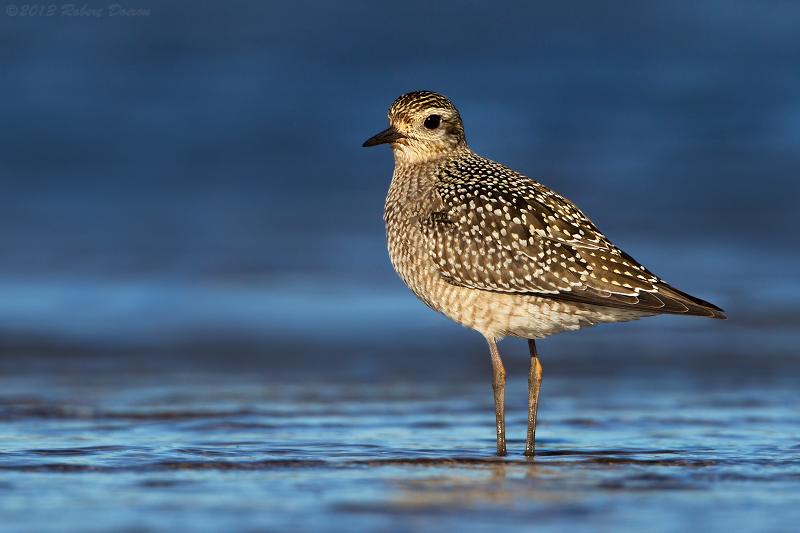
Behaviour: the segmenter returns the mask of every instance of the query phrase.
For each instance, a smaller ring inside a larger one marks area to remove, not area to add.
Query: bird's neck
[[[395,161],[397,166],[424,165],[439,162],[456,158],[471,152],[465,143],[460,143],[456,145],[447,145],[443,144],[438,150],[436,146],[427,145],[421,146],[416,143],[406,143],[398,142],[391,145]]]

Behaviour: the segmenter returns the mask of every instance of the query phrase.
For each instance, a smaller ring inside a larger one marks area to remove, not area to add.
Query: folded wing
[[[725,318],[718,307],[672,288],[611,243],[574,204],[538,183],[486,159],[476,156],[468,159],[462,158],[442,168],[436,187],[443,207],[419,222],[426,238],[430,257],[443,277],[452,284],[496,292],[522,293],[611,307],[640,310],[647,313],[670,313]]]

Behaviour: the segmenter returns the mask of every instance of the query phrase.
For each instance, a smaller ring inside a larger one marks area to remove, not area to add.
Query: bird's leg
[[[494,338],[487,338],[489,345],[492,359],[493,375],[492,383],[494,391],[497,433],[497,456],[506,456],[505,432],[504,419],[504,397],[506,374],[497,347],[496,342]]]
[[[534,339],[529,339],[528,341],[531,358],[529,376],[529,405],[528,426],[525,455],[530,457],[534,456],[535,448],[535,435],[537,414],[539,393],[542,380],[542,367],[538,358]]]

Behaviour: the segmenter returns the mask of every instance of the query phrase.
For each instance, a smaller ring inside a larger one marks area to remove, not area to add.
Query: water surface
[[[494,458],[492,393],[489,381],[440,384],[408,381],[391,383],[321,382],[282,383],[262,374],[116,373],[57,376],[7,375],[0,378],[3,434],[0,459],[0,510],[6,531],[149,531],[185,527],[199,531],[312,530],[319,531],[488,530],[529,531],[531,527],[547,531],[605,530],[612,531],[789,531],[800,517],[800,391],[795,380],[777,377],[749,380],[702,377],[551,377],[543,384],[536,459],[523,458],[526,390],[523,379],[511,379],[507,390],[509,457]]]

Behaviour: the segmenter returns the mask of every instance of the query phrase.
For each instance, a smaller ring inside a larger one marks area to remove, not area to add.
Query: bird
[[[506,456],[504,409],[506,373],[496,345],[506,336],[527,339],[530,354],[528,420],[525,456],[534,457],[536,422],[543,371],[534,340],[603,323],[623,322],[664,313],[726,319],[721,308],[672,287],[609,241],[575,204],[536,181],[473,152],[466,144],[463,122],[455,106],[445,96],[431,91],[414,91],[398,97],[388,109],[389,127],[363,143],[364,148],[389,143],[396,163],[383,211],[390,263],[411,291],[427,306],[466,327],[481,333],[488,343],[491,356],[497,439],[497,456]]]

